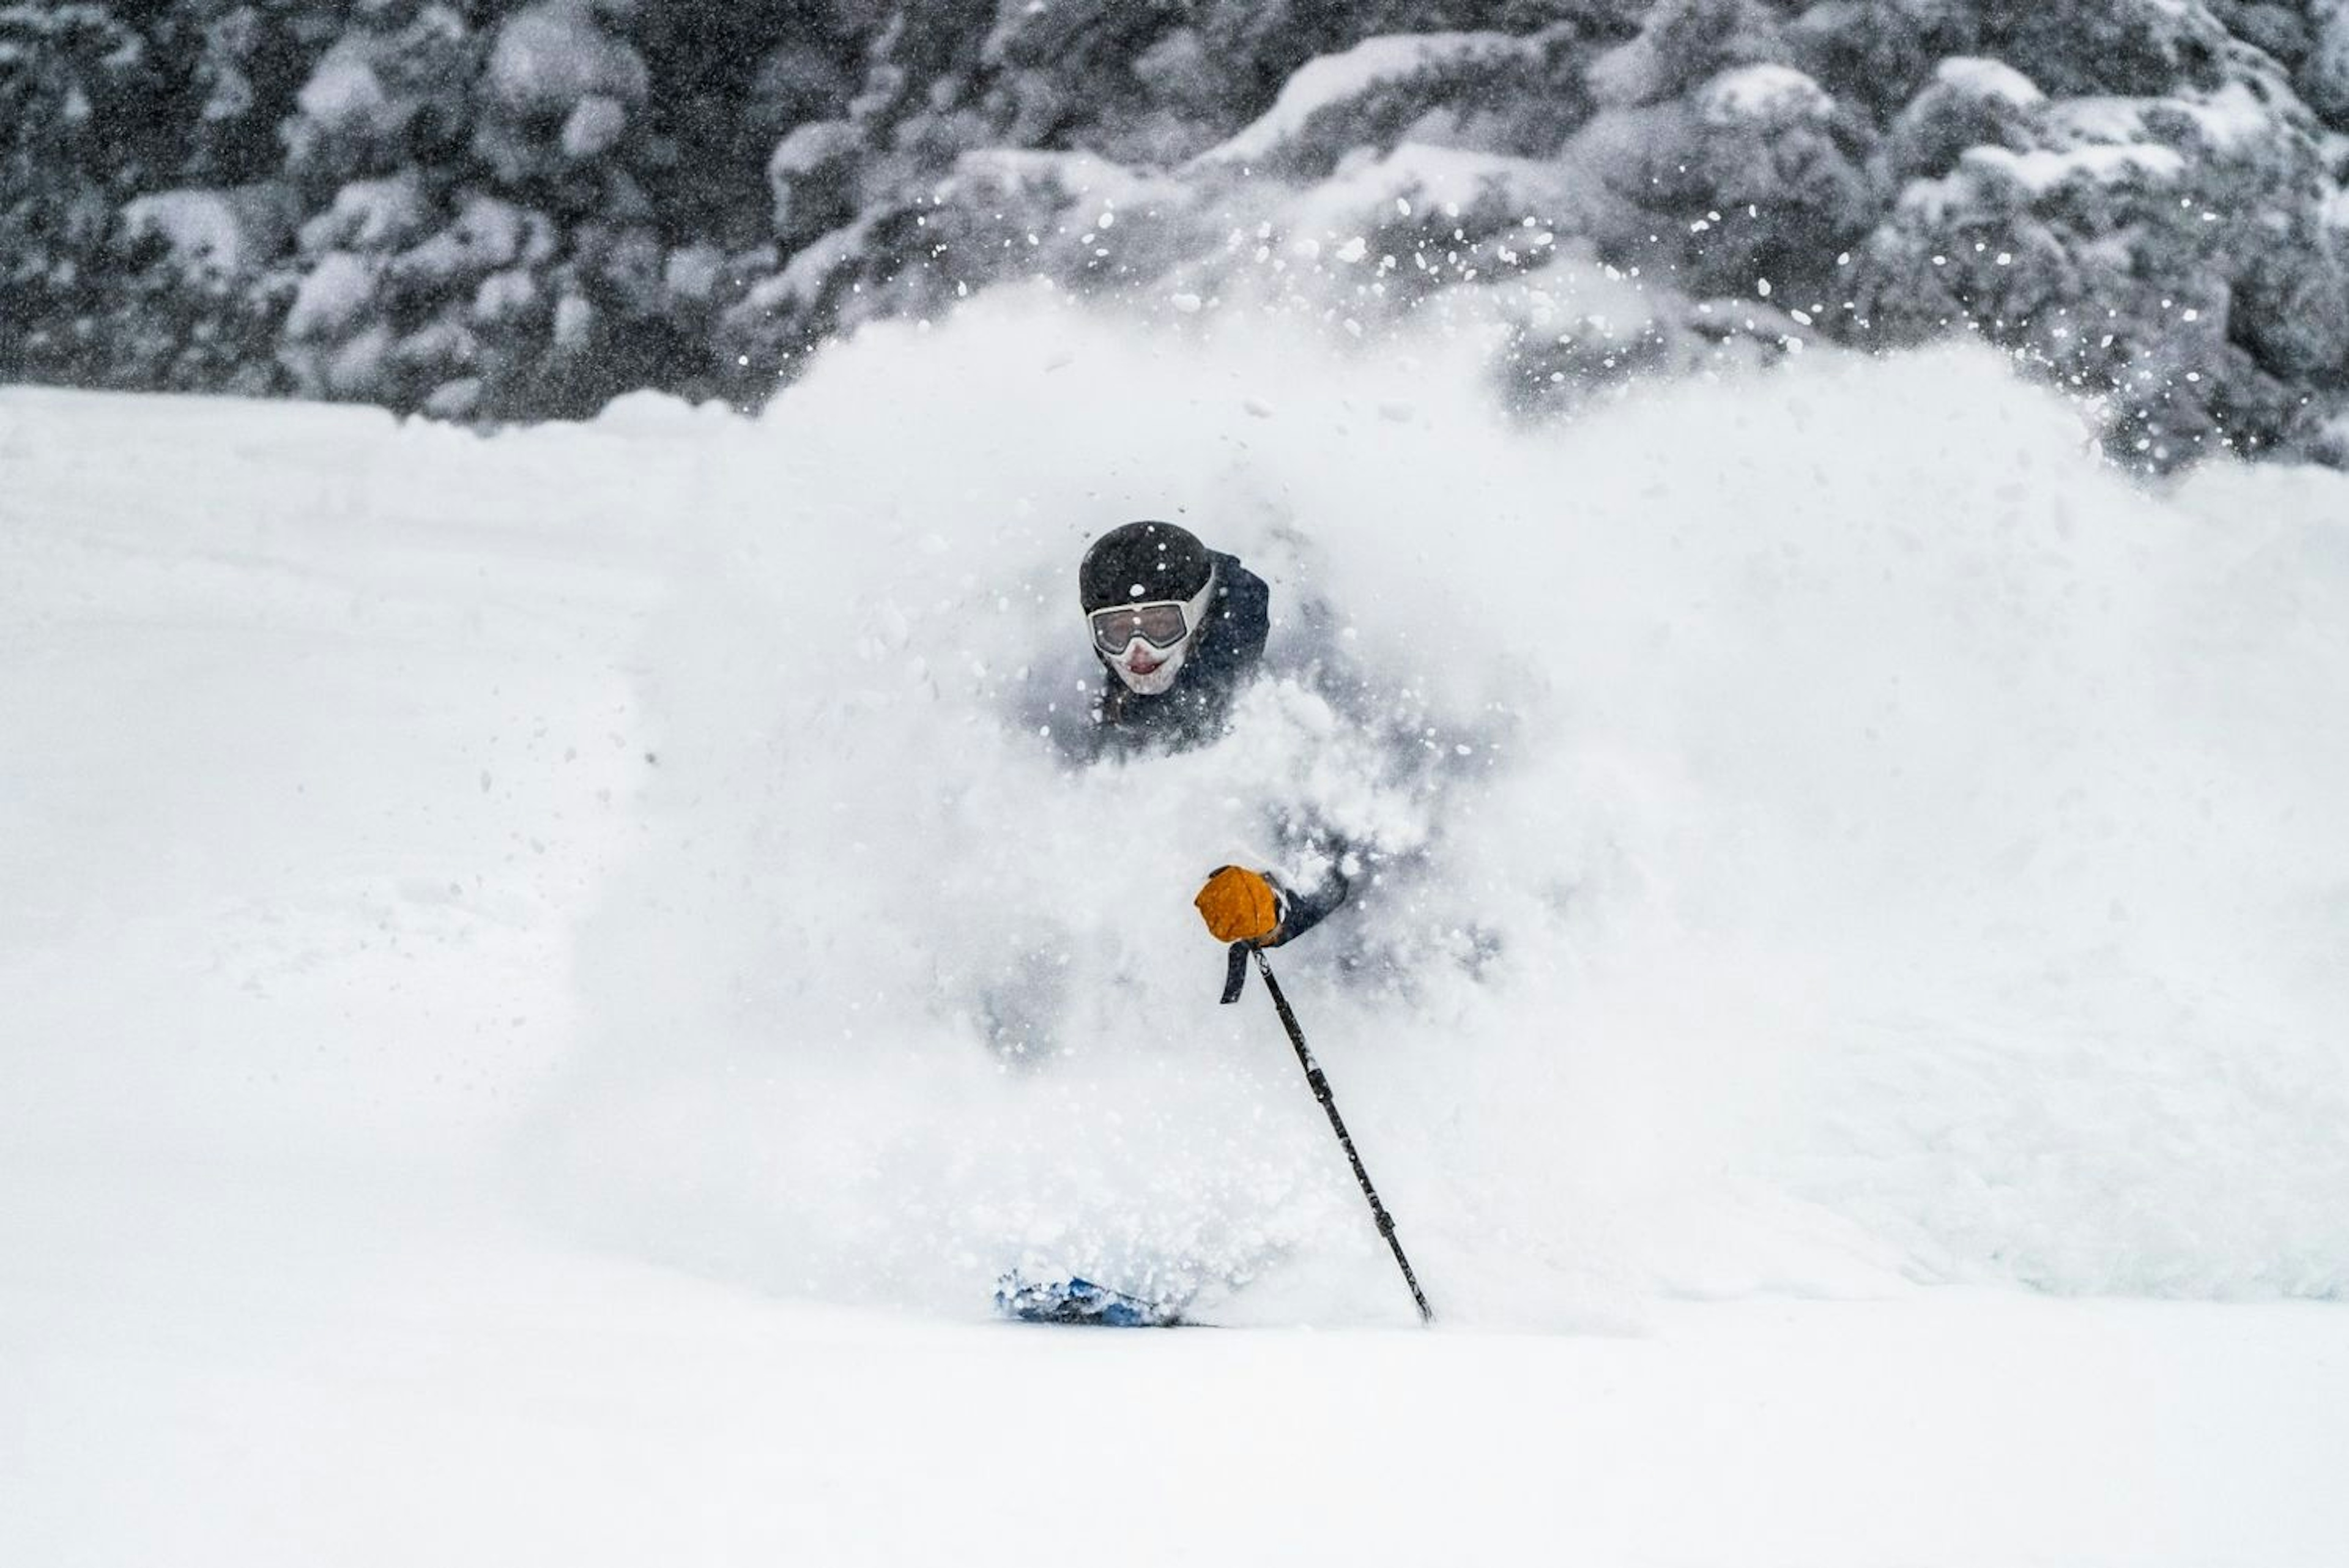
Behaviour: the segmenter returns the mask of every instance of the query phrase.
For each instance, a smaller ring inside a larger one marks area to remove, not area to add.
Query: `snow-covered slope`
[[[1759,385],[1692,384],[1625,400],[1564,434],[1515,430],[1487,407],[1475,345],[1424,338],[1335,349],[1287,326],[1131,327],[1006,296],[936,331],[882,328],[836,350],[758,423],[636,400],[594,425],[481,441],[357,410],[0,393],[0,1560],[268,1562],[1028,1559],[1053,1540],[1142,1561],[1578,1552],[1601,1562],[2332,1562],[2349,1532],[2330,1462],[2349,1430],[2343,938],[2349,937],[2349,561],[2334,476],[2217,468],[2156,496],[2099,467],[2080,422],[1984,355],[1816,361]],[[1086,670],[1069,582],[1091,531],[1151,511],[1179,515],[1274,579],[1277,674],[1218,748],[1122,770],[1074,769],[1060,747]],[[1206,867],[1283,855],[1266,802],[1303,802],[1386,852],[1381,883],[1280,966],[1446,1325],[1423,1336],[1260,997],[1218,1009],[1220,959],[1186,905]],[[1022,1257],[1203,1285],[1221,1323],[1371,1330],[1084,1338],[985,1324],[993,1272]]]

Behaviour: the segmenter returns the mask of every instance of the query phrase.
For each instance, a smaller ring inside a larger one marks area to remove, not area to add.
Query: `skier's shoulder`
[[[1260,651],[1268,633],[1270,590],[1265,580],[1247,568],[1237,556],[1216,552],[1217,586],[1209,613],[1210,624],[1217,628],[1217,639],[1233,649]]]
[[[1269,606],[1269,587],[1264,579],[1247,566],[1237,556],[1216,551],[1213,555],[1217,573],[1216,604],[1219,609],[1232,614],[1249,613],[1262,616]]]

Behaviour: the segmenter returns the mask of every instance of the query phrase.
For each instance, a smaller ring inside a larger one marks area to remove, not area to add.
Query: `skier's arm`
[[[1212,934],[1219,940],[1275,948],[1306,932],[1345,901],[1350,890],[1349,880],[1334,868],[1313,889],[1301,893],[1289,889],[1268,873],[1226,866],[1212,873],[1195,901]]]
[[[1270,877],[1279,897],[1280,920],[1274,935],[1260,945],[1276,948],[1309,931],[1348,899],[1350,892],[1350,881],[1340,872],[1332,868],[1314,888],[1302,892],[1290,888]]]

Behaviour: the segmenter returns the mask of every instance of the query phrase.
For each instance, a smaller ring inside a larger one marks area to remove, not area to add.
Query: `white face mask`
[[[1182,639],[1168,648],[1154,647],[1144,637],[1133,636],[1118,654],[1102,654],[1105,662],[1123,685],[1138,695],[1161,696],[1172,688],[1189,652],[1197,640],[1216,588],[1219,573],[1213,573],[1200,593],[1180,603],[1185,632]]]
[[[1138,638],[1129,644],[1124,652],[1109,660],[1110,668],[1127,688],[1140,695],[1159,696],[1172,688],[1194,639],[1188,636],[1171,649],[1158,650]],[[1138,662],[1154,665],[1146,674],[1133,668]]]

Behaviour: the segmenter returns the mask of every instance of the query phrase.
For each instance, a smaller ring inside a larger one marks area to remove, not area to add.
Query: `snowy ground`
[[[0,1563],[109,1563],[1174,1561],[2322,1564],[2349,1560],[2344,981],[2349,547],[2333,477],[2215,472],[2158,502],[2096,471],[2059,409],[1965,355],[1656,397],[1562,440],[1506,431],[1444,365],[1322,362],[1293,343],[1136,344],[1098,323],[1007,310],[940,334],[877,333],[755,425],[646,402],[591,427],[483,441],[348,410],[0,392]],[[1323,626],[1462,760],[1423,774],[1309,765],[1353,753],[1306,682],[1262,706],[1230,754],[1120,779],[1069,775],[1046,735],[1069,678],[1061,575],[1084,533],[1161,498],[1285,577],[1290,645]],[[1288,980],[1448,1324],[1418,1332],[1261,1005],[1220,1011],[1181,895],[1131,917],[1086,875],[1140,799],[1175,843],[1119,842],[1133,881],[1181,881],[1285,786],[1442,870],[1349,917],[1407,977],[1368,997],[1300,943]],[[987,1323],[991,1271],[1019,1253],[1127,1264],[1161,1243],[1194,1270],[1250,1272],[1213,1332],[1092,1336]],[[1005,1068],[982,1040],[1009,1013],[1058,1044],[1042,1064]]]
[[[2330,1563],[2349,1529],[2338,1473],[2349,1366],[2334,1306],[2051,1302],[1971,1290],[1869,1303],[1766,1301],[1667,1306],[1636,1336],[1288,1330],[1082,1335],[794,1304],[554,1246],[459,1199],[305,1171],[301,1180],[163,1171],[94,1202],[82,1178],[58,1212],[9,1217],[10,1509],[0,1533],[9,1562],[266,1563],[995,1563],[1076,1555],[1136,1562],[1454,1562],[1503,1554],[1613,1563]]]

